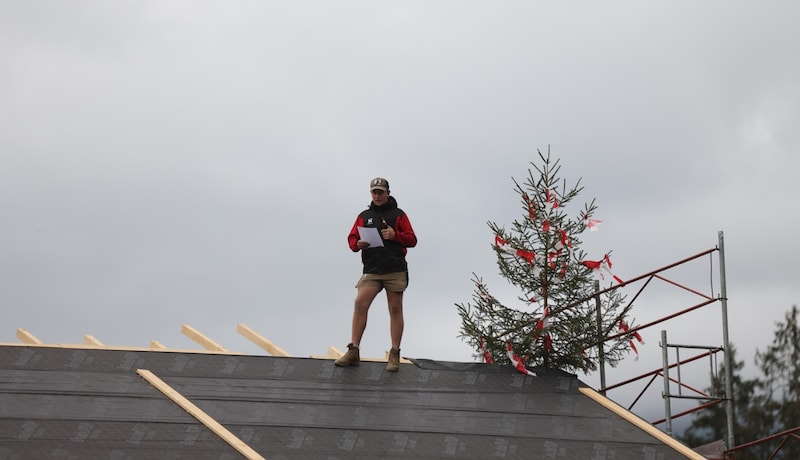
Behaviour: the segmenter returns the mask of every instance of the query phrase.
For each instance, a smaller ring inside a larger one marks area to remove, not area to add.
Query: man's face
[[[371,192],[372,200],[375,205],[380,206],[384,204],[388,201],[389,192],[385,192],[384,190],[380,189],[372,189]]]

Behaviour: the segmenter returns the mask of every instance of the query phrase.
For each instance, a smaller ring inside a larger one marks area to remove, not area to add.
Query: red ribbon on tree
[[[543,312],[542,318],[539,319],[536,326],[536,333],[537,337],[541,335],[544,331],[544,344],[546,349],[550,351],[553,350],[551,337],[550,334],[546,333],[545,330],[549,325],[550,317],[550,309],[549,305],[546,305]]]
[[[625,283],[622,279],[615,275],[611,270],[612,264],[607,253],[602,260],[598,261],[585,260],[581,263],[592,271],[597,279],[605,279],[601,271],[605,271],[611,275],[615,281],[617,281],[620,285],[624,285]]]
[[[559,204],[557,200],[555,192],[554,192],[549,189],[547,189],[546,194],[546,202],[551,205],[551,209],[555,209],[559,207]]]
[[[508,356],[515,368],[517,370],[521,373],[532,376],[536,377],[537,375],[533,372],[529,371],[524,365],[521,360],[513,351],[511,344],[508,342],[506,342],[506,348]]]
[[[628,325],[624,320],[625,319],[620,319],[619,328],[622,332],[628,333],[630,329]],[[639,355],[638,350],[632,339],[629,342],[630,346],[636,355],[635,360],[638,360]],[[632,335],[640,344],[645,344],[641,336],[638,331],[634,331]]]
[[[531,266],[535,266],[535,261],[536,257],[534,252],[522,249],[518,249],[512,248],[508,246],[508,242],[498,235],[495,235],[495,244],[497,248],[509,254],[511,254],[521,258],[527,261]]]
[[[585,216],[584,214],[584,219],[586,227],[589,231],[596,231],[599,227],[599,226],[602,222],[602,220],[594,219],[590,218],[588,214],[586,214]]]
[[[481,335],[480,340],[480,350],[482,354],[485,363],[490,364],[494,363],[494,359],[493,358],[487,349],[485,348],[484,343],[484,339]]]

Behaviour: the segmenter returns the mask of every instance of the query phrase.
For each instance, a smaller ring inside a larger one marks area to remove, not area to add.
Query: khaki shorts
[[[356,284],[356,288],[367,287],[377,287],[384,288],[388,291],[395,292],[403,292],[407,288],[409,280],[407,271],[403,272],[398,272],[383,274],[363,274]]]

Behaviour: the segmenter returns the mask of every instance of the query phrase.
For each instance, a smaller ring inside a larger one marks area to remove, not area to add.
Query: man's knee
[[[387,291],[387,302],[390,314],[402,314],[403,308],[403,297],[402,292],[394,293]]]
[[[363,287],[358,289],[358,291],[354,303],[356,311],[360,311],[365,312],[370,308],[371,304],[381,289],[380,287]]]

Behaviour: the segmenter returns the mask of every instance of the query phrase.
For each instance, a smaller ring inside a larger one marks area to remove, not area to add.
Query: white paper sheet
[[[383,241],[381,237],[377,228],[359,227],[358,228],[360,239],[369,243],[371,248],[384,246]]]

